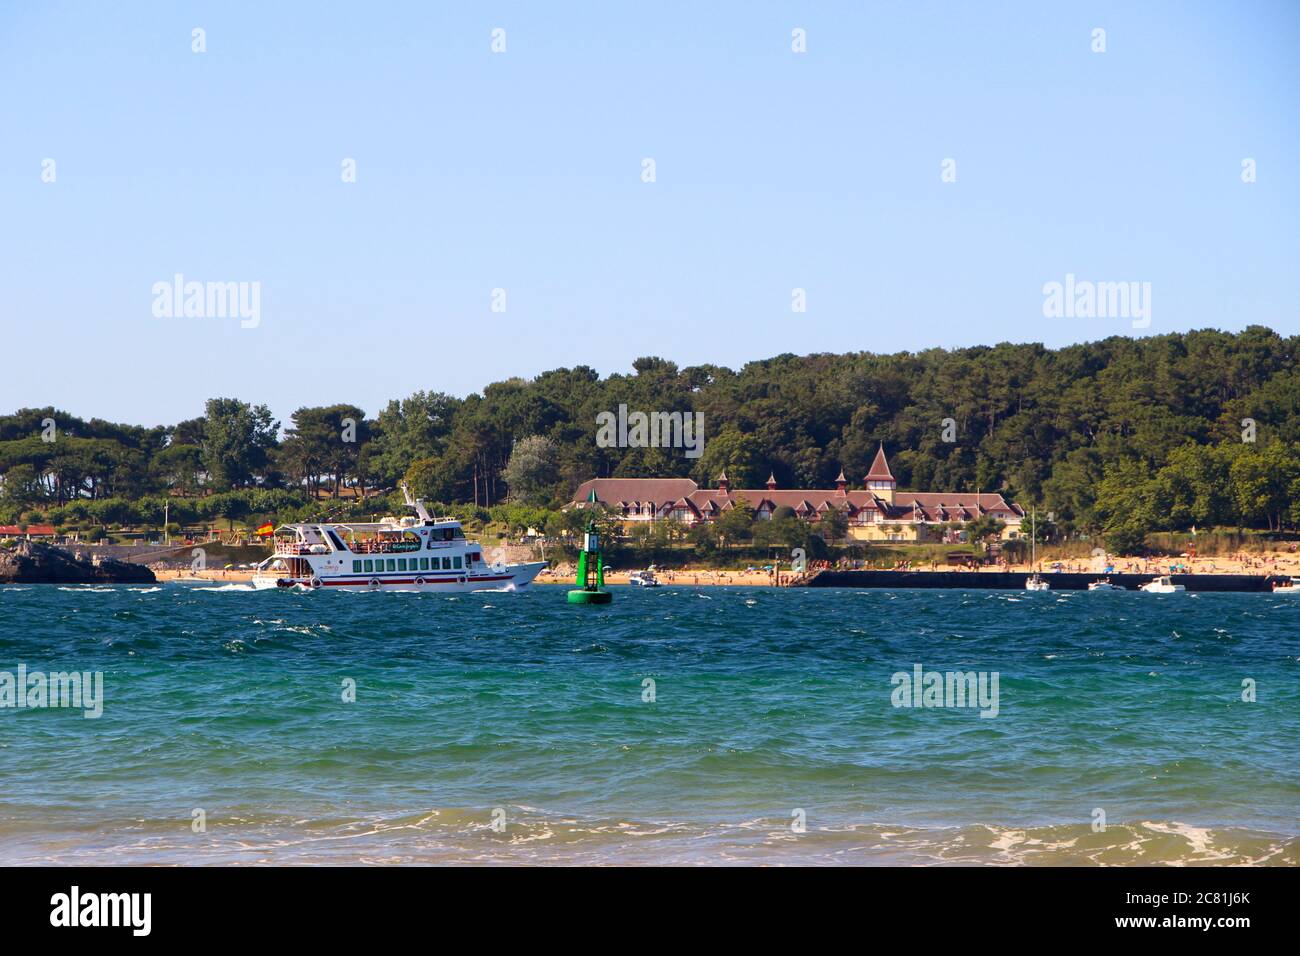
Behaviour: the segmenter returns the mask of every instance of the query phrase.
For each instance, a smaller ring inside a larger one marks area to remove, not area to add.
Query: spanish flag
[[[263,536],[271,535],[274,531],[274,526],[270,523],[266,523],[257,528],[256,535]]]

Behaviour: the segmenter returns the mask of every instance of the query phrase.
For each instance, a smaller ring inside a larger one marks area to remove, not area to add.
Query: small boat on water
[[[1026,578],[1025,587],[1026,591],[1050,591],[1050,584],[1036,572]],[[1031,516],[1031,566],[1036,565],[1036,507]]]
[[[1113,584],[1107,577],[1103,579],[1091,582],[1088,586],[1088,591],[1118,591],[1127,590],[1122,586]]]
[[[1290,577],[1288,580],[1280,582],[1274,582],[1272,586],[1273,593],[1300,595],[1300,578],[1294,577]]]
[[[1180,584],[1174,584],[1170,576],[1167,575],[1156,578],[1152,581],[1140,586],[1139,590],[1151,593],[1171,593],[1182,592],[1186,590],[1185,586]]]
[[[654,575],[653,569],[648,569],[644,571],[638,571],[632,572],[629,576],[629,583],[633,586],[646,588],[659,587],[661,584]]]
[[[430,516],[421,499],[413,499],[403,486],[407,504],[415,510],[416,516],[387,517],[377,522],[330,522],[286,524],[274,530],[273,555],[259,564],[252,580],[255,589],[335,589],[348,591],[423,590],[441,593],[496,589],[514,590],[526,587],[546,565],[542,562],[515,564],[485,562],[480,543],[467,541],[458,520]]]

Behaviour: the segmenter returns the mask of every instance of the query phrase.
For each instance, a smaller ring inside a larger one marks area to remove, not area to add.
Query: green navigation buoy
[[[584,536],[583,547],[579,556],[575,583],[580,587],[567,593],[567,601],[571,604],[609,604],[612,600],[612,594],[604,589],[603,564],[599,546],[599,537],[596,531],[594,513],[588,522]],[[597,502],[594,489],[587,500],[593,505]]]

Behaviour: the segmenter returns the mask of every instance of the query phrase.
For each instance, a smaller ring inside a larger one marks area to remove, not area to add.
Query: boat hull
[[[472,592],[486,590],[520,590],[529,586],[546,565],[545,561],[505,566],[498,571],[489,567],[470,573],[427,573],[423,574],[404,572],[363,575],[351,574],[310,578],[275,577],[267,575],[255,577],[251,584],[260,590],[356,591],[361,592],[380,591],[427,592],[436,594]]]

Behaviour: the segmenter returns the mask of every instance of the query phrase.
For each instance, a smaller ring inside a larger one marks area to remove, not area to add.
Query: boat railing
[[[421,546],[417,543],[393,542],[354,541],[348,546],[352,552],[360,554],[376,554],[407,553],[419,551]]]

